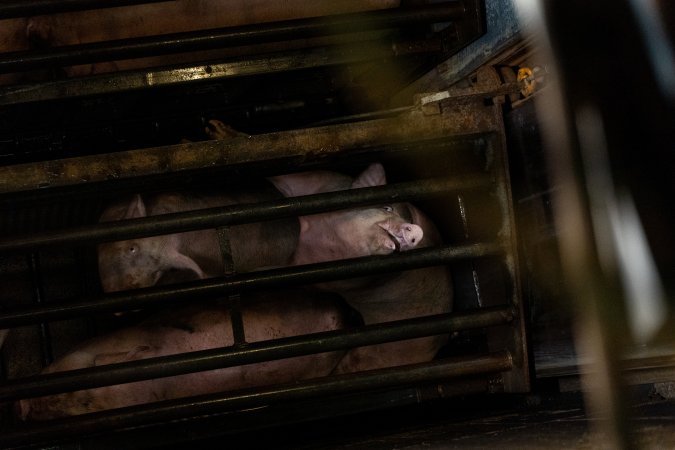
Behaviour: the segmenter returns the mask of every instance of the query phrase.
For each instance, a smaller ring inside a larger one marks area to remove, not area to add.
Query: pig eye
[[[386,205],[381,208],[386,212],[393,212],[393,207],[389,205]]]
[[[129,253],[135,254],[138,250],[138,247],[134,245],[132,245],[128,247]]]

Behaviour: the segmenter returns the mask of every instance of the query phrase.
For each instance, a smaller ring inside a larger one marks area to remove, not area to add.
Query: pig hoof
[[[226,125],[221,121],[216,119],[208,120],[208,125],[205,129],[206,133],[210,139],[217,140],[231,139],[238,136],[242,134],[232,128]]]

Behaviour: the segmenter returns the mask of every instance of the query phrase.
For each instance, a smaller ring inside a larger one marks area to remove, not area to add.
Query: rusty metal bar
[[[97,243],[103,241],[114,241],[146,236],[158,235],[268,220],[286,217],[291,217],[359,206],[415,200],[423,197],[452,191],[483,188],[491,185],[490,177],[482,174],[453,178],[433,179],[303,196],[286,198],[257,203],[235,205],[132,219],[95,224],[69,229],[38,232],[20,236],[7,236],[0,239],[0,252],[17,252],[58,245]]]
[[[202,80],[220,80],[239,77],[366,62],[379,59],[399,57],[412,54],[439,53],[444,49],[442,38],[432,36],[415,42],[414,49],[408,49],[413,41],[397,40],[390,42],[374,41],[361,41],[361,45],[338,45],[305,49],[301,51],[289,51],[250,55],[227,60],[211,61],[207,63],[196,62],[161,68],[150,68],[104,74],[79,78],[58,80],[36,84],[0,87],[0,105],[7,105],[23,103],[121,92],[139,89],[167,86]]]
[[[139,89],[176,85],[181,83],[204,80],[221,80],[230,78],[357,63],[399,56],[403,54],[400,49],[405,47],[406,41],[390,43],[368,41],[359,46],[343,46],[311,48],[300,51],[289,51],[216,62],[186,64],[168,68],[152,68],[91,76],[82,78],[66,79],[37,84],[14,86],[0,86],[0,105],[8,105],[39,101],[114,93]],[[432,37],[425,40],[423,45],[417,47],[418,52],[437,53],[441,47],[440,38]]]
[[[305,163],[343,155],[352,155],[370,150],[377,146],[399,145],[419,141],[429,141],[433,139],[483,134],[488,130],[494,130],[494,118],[489,109],[476,101],[476,105],[463,106],[456,111],[449,108],[447,114],[427,116],[415,111],[394,118],[279,132],[230,139],[189,143],[112,153],[0,167],[0,195],[25,191],[44,191],[53,188],[80,185],[98,182],[126,180],[144,176],[188,173],[206,168],[210,170],[275,161],[277,167],[290,167]],[[466,116],[470,113],[471,121],[467,123]]]
[[[176,0],[22,0],[20,1],[6,1],[0,2],[0,19],[4,19],[58,13],[65,12],[107,8],[133,5],[174,1]]]
[[[172,285],[167,287],[154,287],[135,290],[118,292],[55,304],[51,303],[37,307],[22,307],[0,313],[0,329],[54,320],[58,320],[95,313],[114,312],[202,299],[223,297],[230,293],[251,290],[320,282],[446,264],[459,260],[500,255],[503,251],[503,245],[499,243],[483,243],[463,246],[446,246],[417,249],[391,255],[373,256],[266,270]]]
[[[516,231],[508,164],[505,136],[502,119],[502,107],[496,103],[493,107],[496,120],[501,130],[491,142],[494,147],[495,184],[494,193],[500,209],[501,222],[498,235],[503,237],[507,243],[504,255],[504,260],[510,283],[510,304],[520,313],[517,319],[512,323],[508,334],[504,333],[509,343],[508,348],[513,358],[514,370],[504,376],[504,387],[507,392],[529,392],[531,388],[531,367],[529,361],[529,352],[526,334],[526,324],[524,318],[527,316],[523,302],[518,260],[518,251]],[[496,338],[497,344],[504,339],[498,331]]]
[[[169,423],[149,425],[137,429],[117,430],[89,437],[77,438],[77,444],[83,449],[94,448],[98,450],[140,449],[148,447],[159,448],[170,446],[177,448],[182,444],[189,445],[194,444],[192,436],[198,435],[202,440],[220,437],[221,442],[230,442],[234,433],[251,430],[251,424],[255,427],[265,423],[265,427],[294,425],[311,422],[350,415],[369,413],[376,414],[384,408],[390,409],[404,407],[448,397],[445,393],[452,388],[451,396],[460,396],[490,392],[501,374],[488,374],[465,379],[442,382],[437,387],[433,383],[409,387],[397,387],[380,390],[298,401],[286,402],[282,404],[231,413],[188,419],[182,422],[182,427],[178,428]],[[262,444],[266,448],[270,446]]]
[[[321,378],[279,385],[165,401],[144,405],[123,408],[41,423],[34,423],[27,429],[2,432],[0,443],[4,446],[12,446],[85,434],[197,416],[204,416],[234,410],[266,405],[272,403],[304,399],[404,385],[411,385],[458,377],[506,371],[511,369],[511,358],[508,352],[502,351],[486,355],[443,359],[435,362]]]
[[[366,30],[387,29],[426,23],[447,22],[461,18],[464,13],[464,8],[460,1],[453,1],[412,8],[401,8],[298,19],[269,23],[254,24],[223,28],[117,40],[104,42],[57,47],[42,51],[25,51],[0,54],[0,73],[14,72],[40,68],[65,66],[96,62],[118,60],[236,46],[359,32]]]
[[[366,326],[353,330],[341,330],[259,342],[248,343],[244,348],[236,346],[187,353],[63,372],[46,374],[8,381],[0,385],[0,402],[54,394],[58,393],[165,377],[292,357],[427,336],[505,324],[513,320],[513,310],[509,307],[494,307],[459,313],[437,315]]]

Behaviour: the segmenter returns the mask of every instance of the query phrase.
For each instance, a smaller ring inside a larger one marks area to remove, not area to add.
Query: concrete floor
[[[385,450],[472,449],[610,449],[609,441],[594,434],[592,423],[585,411],[581,394],[576,392],[560,394],[492,397],[478,396],[461,400],[455,403],[446,400],[430,405],[418,405],[385,412],[380,411],[365,413],[350,417],[263,431],[253,434],[242,434],[227,439],[231,447],[244,449],[265,448],[308,450],[366,449]],[[654,392],[653,385],[634,388],[634,402],[630,409],[632,416],[629,423],[638,449],[675,449],[675,400],[664,399]]]

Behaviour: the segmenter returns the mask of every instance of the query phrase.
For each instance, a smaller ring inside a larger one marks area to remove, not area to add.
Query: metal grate
[[[38,331],[35,348],[42,349],[44,364],[65,350],[57,329],[65,320],[81,320],[97,335],[114,326],[106,322],[106,313],[181,304],[198,299],[219,298],[223,307],[252,291],[442,265],[456,268],[471,265],[469,289],[477,300],[468,300],[456,312],[326,333],[274,340],[93,368],[34,376],[9,370],[7,380],[0,385],[0,402],[180,374],[424,336],[468,333],[480,342],[467,353],[443,355],[428,363],[303,381],[168,401],[50,421],[19,424],[1,423],[0,443],[4,446],[47,446],[55,443],[84,442],[94,436],[148,433],[168,423],[197,424],[221,419],[223,413],[265,405],[282,406],[300,401],[347,403],[336,396],[359,393],[381,405],[404,404],[450,392],[492,391],[525,392],[530,388],[524,308],[521,299],[501,110],[496,98],[512,87],[482,85],[469,91],[453,92],[388,113],[373,121],[357,114],[336,125],[301,127],[227,140],[199,142],[111,152],[65,159],[22,157],[22,163],[0,167],[0,205],[4,212],[23,211],[18,217],[0,219],[7,233],[0,238],[0,259],[27,258],[15,271],[28,274],[27,289],[35,303],[18,300],[0,311],[0,328]],[[94,280],[95,243],[240,224],[392,201],[413,201],[431,214],[449,244],[392,255],[282,268],[103,295]],[[322,194],[107,223],[93,223],[106,200],[131,192],[221,184],[315,168],[354,171],[371,161],[381,161],[396,182],[386,186]],[[372,47],[362,54],[322,48],[214,63],[197,67],[196,78],[187,80],[182,69],[147,71],[164,86],[264,73],[359,63],[373,59]],[[135,78],[138,74],[121,73],[80,80],[67,80],[24,88],[8,87],[0,91],[0,106],[30,108],[33,100],[69,101],[81,96],[117,94],[151,86]],[[410,19],[427,23],[441,20],[424,14],[426,10],[443,11],[443,17],[457,22],[454,30],[465,37],[448,43],[442,33],[405,47],[400,44],[381,46],[383,58],[408,52],[441,56],[476,37],[480,2],[466,2],[461,15],[456,1],[416,10],[371,14],[374,21],[391,16],[397,25]],[[5,70],[14,70],[22,64],[72,63],[86,53],[84,47],[43,54],[9,55],[0,60]],[[41,258],[67,253],[65,265],[84,286],[62,289],[71,295],[49,291],[48,269]],[[95,47],[96,58],[112,58],[111,42]],[[234,431],[235,426],[212,428],[201,437]],[[149,38],[151,54],[165,44]],[[319,25],[311,20],[296,23],[295,33],[300,25]],[[59,145],[56,157],[71,156]],[[225,39],[237,30],[221,30]],[[427,387],[443,385],[430,395]],[[24,139],[13,136],[11,146]],[[253,27],[260,34],[265,27]]]
[[[486,172],[398,183],[386,186],[279,200],[255,205],[244,205],[141,219],[90,225],[5,238],[1,244],[3,252],[16,252],[157,234],[330,210],[363,204],[374,204],[393,199],[402,200],[444,199],[451,192],[477,192],[490,199],[501,218],[492,229],[492,241],[414,250],[387,257],[374,257],[269,270],[167,286],[101,295],[55,303],[29,306],[0,314],[0,327],[18,326],[110,311],[128,310],[171,302],[175,303],[233,293],[244,293],[252,289],[307,283],[470,260],[498,257],[507,274],[508,297],[488,300],[488,294],[481,295],[484,301],[478,310],[366,327],[356,332],[340,332],[248,345],[243,350],[236,347],[148,360],[70,373],[66,372],[8,381],[0,390],[0,398],[6,400],[176,374],[259,361],[264,357],[279,358],[315,351],[472,329],[487,329],[487,349],[491,354],[440,359],[427,365],[387,370],[371,374],[356,374],[304,382],[290,389],[281,387],[253,389],[242,394],[230,393],[196,399],[178,400],[117,411],[72,418],[63,422],[31,424],[30,431],[16,431],[3,434],[3,439],[12,445],[42,436],[56,438],[68,429],[84,432],[109,430],[117,426],[140,426],[148,423],[219,411],[223,408],[243,408],[278,399],[303,399],[316,396],[410,383],[437,381],[472,374],[502,372],[503,390],[521,392],[529,389],[526,344],[518,286],[508,189],[501,144],[503,138],[490,130],[482,130],[481,135],[459,139],[474,145],[457,145],[456,152],[480,149],[489,165]],[[404,116],[407,123],[454,123],[456,118],[449,107],[440,117],[430,117],[414,112]],[[408,145],[390,145],[389,157],[380,147],[375,157],[392,163],[412,157]],[[499,126],[498,108],[484,105],[479,94],[471,112]],[[366,148],[341,149],[362,158],[373,158]],[[373,129],[371,123],[350,123],[351,132]],[[294,139],[300,134],[314,135],[314,129],[292,131],[285,135]],[[436,132],[449,134],[436,143],[453,141],[452,129]],[[401,118],[394,118],[377,125],[383,127],[395,125]],[[114,155],[119,158],[132,157],[130,153]],[[56,180],[58,184],[74,185],[66,180]],[[305,158],[312,158],[312,150],[306,149]],[[241,142],[254,142],[259,137],[254,136]],[[213,143],[192,144],[209,148]],[[469,230],[472,222],[464,221]],[[273,155],[264,156],[274,161]]]

